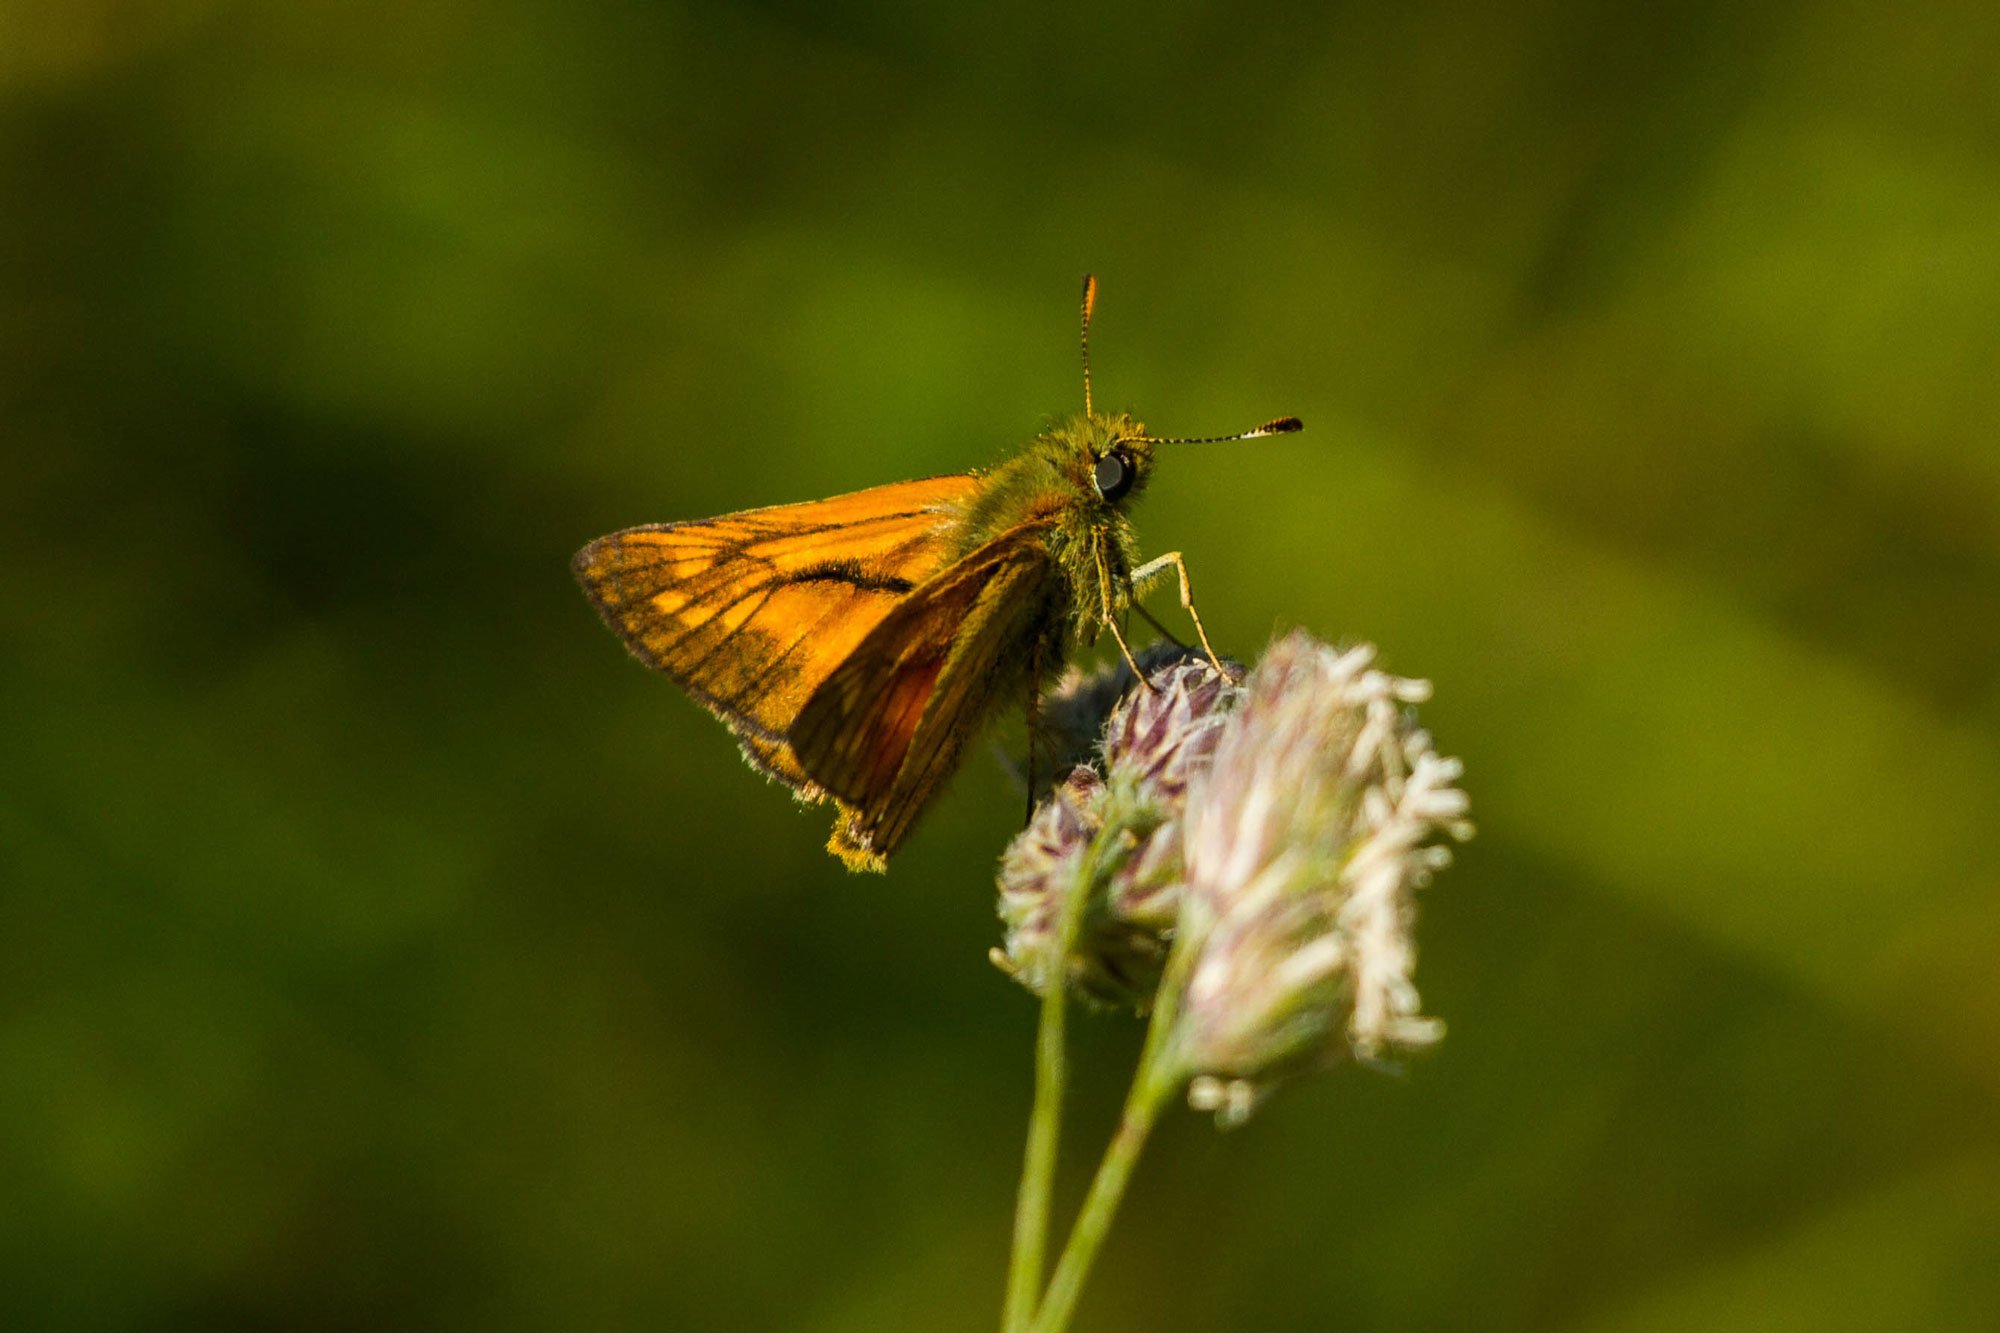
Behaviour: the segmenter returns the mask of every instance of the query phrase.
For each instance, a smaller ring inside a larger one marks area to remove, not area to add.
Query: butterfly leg
[[[1177,570],[1180,602],[1191,618],[1204,651],[1217,670],[1226,676],[1233,678],[1233,674],[1223,664],[1211,645],[1199,615],[1194,606],[1188,574],[1182,552],[1172,551],[1155,558],[1133,571],[1132,582],[1135,588],[1162,573],[1170,566]]]
[[[1112,606],[1110,575],[1105,561],[1100,550],[1096,560],[1100,588],[1102,621],[1111,632],[1126,662],[1141,685],[1150,693],[1155,692],[1152,684],[1137,662],[1119,625]],[[1128,596],[1128,604],[1134,603],[1137,599]]]

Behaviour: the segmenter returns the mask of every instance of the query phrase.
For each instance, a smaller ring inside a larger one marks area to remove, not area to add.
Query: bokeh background
[[[978,1329],[995,1325],[1029,1087],[1033,1005],[993,968],[992,861],[1020,818],[1001,767],[980,751],[886,879],[846,877],[820,850],[826,824],[745,769],[721,727],[621,652],[569,580],[569,553],[601,532],[986,464],[1080,400],[1073,334],[1079,274],[1098,272],[1097,397],[1171,433],[1208,434],[1295,412],[1302,436],[1171,452],[1137,519],[1148,550],[1185,549],[1217,640],[1248,656],[1283,624],[1378,643],[1390,668],[1437,682],[1426,720],[1466,765],[1482,835],[1426,896],[1420,983],[1451,1035],[1398,1076],[1351,1068],[1293,1089],[1232,1135],[1184,1112],[1163,1126],[1080,1314],[1080,1329],[1966,1329],[2000,1327],[2000,15],[1977,3],[1122,4],[1104,7],[512,0],[4,0],[0,35],[0,1325],[11,1328]],[[1084,1022],[1066,1198],[1109,1129],[1137,1032]]]

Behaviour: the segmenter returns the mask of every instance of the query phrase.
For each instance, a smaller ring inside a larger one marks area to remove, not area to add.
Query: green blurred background
[[[1073,337],[1078,275],[1098,272],[1097,401],[1195,435],[1298,413],[1303,436],[1172,452],[1136,519],[1147,550],[1185,549],[1210,629],[1245,656],[1282,624],[1379,643],[1390,668],[1437,682],[1427,721],[1465,760],[1482,836],[1426,896],[1420,983],[1451,1036],[1398,1078],[1351,1068],[1292,1090],[1234,1135],[1183,1112],[1163,1126],[1081,1313],[1080,1329],[1971,1329],[2000,1319],[2000,10],[1978,3],[1004,6],[157,0],[0,0],[0,1325],[10,1328],[985,1329],[995,1325],[1030,1076],[1031,1001],[990,966],[993,859],[1019,821],[1016,795],[982,747],[887,878],[849,878],[820,850],[826,824],[750,773],[719,725],[625,656],[570,582],[567,556],[599,533],[986,464],[1081,399]],[[1067,1198],[1110,1125],[1137,1033],[1103,1018],[1083,1024]]]

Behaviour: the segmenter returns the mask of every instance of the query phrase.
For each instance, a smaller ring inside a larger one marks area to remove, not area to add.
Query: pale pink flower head
[[[1369,645],[1339,651],[1297,631],[1273,644],[1247,681],[1244,698],[1223,729],[1209,769],[1191,788],[1185,812],[1184,891],[1178,928],[1189,955],[1169,1050],[1194,1106],[1214,1110],[1225,1125],[1244,1119],[1264,1092],[1290,1074],[1329,1063],[1349,1051],[1364,1057],[1431,1044],[1443,1026],[1423,1015],[1414,981],[1414,893],[1451,859],[1440,840],[1471,836],[1458,761],[1437,756],[1412,707],[1429,696],[1429,685],[1375,670]]]

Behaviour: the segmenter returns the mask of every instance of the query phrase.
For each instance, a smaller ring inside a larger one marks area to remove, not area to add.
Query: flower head
[[[1000,915],[1008,927],[1005,948],[994,952],[994,962],[1039,994],[1060,974],[1089,999],[1145,1009],[1153,997],[1181,906],[1181,816],[1190,782],[1208,767],[1226,714],[1242,691],[1205,659],[1156,650],[1141,654],[1142,665],[1158,661],[1141,689],[1125,671],[1126,693],[1105,703],[1110,672],[1088,677],[1072,674],[1059,693],[1065,707],[1048,710],[1072,728],[1096,706],[1095,765],[1078,765],[1051,793],[1003,855],[999,877]],[[1067,966],[1060,962],[1063,903],[1081,891]]]
[[[1190,956],[1169,1049],[1181,1076],[1190,1078],[1190,1101],[1230,1124],[1244,1117],[1264,1091],[1289,1074],[1330,1062],[1346,1051],[1370,1057],[1390,1047],[1419,1047],[1438,1040],[1442,1025],[1422,1015],[1414,982],[1413,892],[1450,858],[1435,836],[1470,837],[1458,761],[1437,756],[1408,706],[1428,697],[1428,683],[1393,677],[1371,667],[1372,647],[1339,652],[1297,631],[1273,645],[1247,682],[1245,697],[1219,739],[1211,766],[1187,799],[1184,862],[1187,885],[1178,926]]]
[[[1190,783],[1209,769],[1226,721],[1243,692],[1234,680],[1204,658],[1192,657],[1168,665],[1150,675],[1152,689],[1131,691],[1107,720],[1104,732],[1103,761],[1113,799],[1130,812],[1139,841],[1113,874],[1111,891],[1117,915],[1145,925],[1164,937],[1178,919],[1182,884],[1183,815]]]
[[[1036,731],[1037,765],[1051,761],[1042,771],[1060,775],[1079,765],[1098,763],[1102,755],[1107,724],[1113,712],[1138,686],[1138,679],[1121,655],[1088,670],[1070,665],[1038,702]],[[1203,659],[1198,651],[1164,640],[1156,640],[1137,651],[1138,665],[1149,680],[1177,663]]]
[[[1074,882],[1102,825],[1103,781],[1093,769],[1080,765],[1038,806],[1026,827],[1014,838],[1002,856],[998,878],[1000,916],[1006,928],[1005,947],[992,951],[993,962],[1039,995],[1064,971],[1059,933],[1063,898]]]

